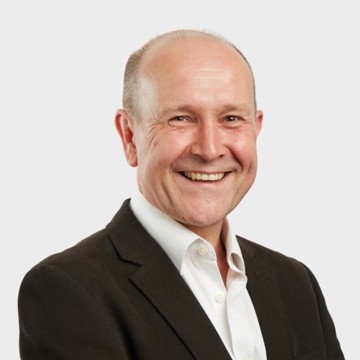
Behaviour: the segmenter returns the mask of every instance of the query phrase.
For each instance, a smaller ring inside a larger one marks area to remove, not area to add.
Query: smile
[[[223,172],[208,174],[204,173],[192,172],[184,172],[183,175],[189,179],[193,181],[219,181],[223,179],[225,175],[225,173]]]

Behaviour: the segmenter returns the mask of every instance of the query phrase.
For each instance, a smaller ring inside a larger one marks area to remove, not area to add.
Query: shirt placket
[[[243,302],[244,298],[243,293],[245,291],[246,279],[241,276],[241,274],[237,273],[231,269],[229,269],[227,298],[226,296],[227,304],[227,317],[229,322],[229,326],[232,330],[230,334],[233,352],[236,360],[249,360],[254,358],[255,347],[254,340],[250,325],[251,323],[250,315],[248,311],[248,307]]]

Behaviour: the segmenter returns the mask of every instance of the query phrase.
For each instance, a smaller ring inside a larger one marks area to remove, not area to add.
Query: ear
[[[121,109],[117,111],[115,118],[115,125],[118,132],[121,138],[123,145],[124,152],[127,160],[130,166],[135,167],[138,165],[136,144],[135,145],[134,134],[131,118],[125,110]]]
[[[262,127],[263,117],[263,112],[261,110],[257,110],[259,111],[256,111],[255,124],[256,131],[256,135],[258,136]]]

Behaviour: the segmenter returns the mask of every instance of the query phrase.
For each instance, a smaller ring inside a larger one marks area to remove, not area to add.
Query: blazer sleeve
[[[339,342],[337,338],[335,327],[332,319],[327,308],[326,302],[317,280],[311,271],[304,265],[305,268],[308,273],[310,279],[315,293],[318,305],[320,319],[322,327],[324,342],[326,353],[326,360],[343,360],[345,359],[340,346]]]
[[[125,344],[120,342],[119,329],[115,331],[111,328],[111,324],[103,317],[101,308],[82,286],[68,274],[60,269],[47,265],[38,265],[25,276],[20,288],[18,302],[20,338],[20,355],[22,360],[45,360],[86,359],[90,360],[101,359],[131,359],[131,349],[126,348]]]

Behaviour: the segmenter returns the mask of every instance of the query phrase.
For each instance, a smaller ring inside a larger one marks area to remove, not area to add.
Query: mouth
[[[211,182],[218,181],[222,180],[225,176],[226,174],[225,172],[211,173],[204,173],[196,172],[186,171],[181,173],[183,176],[193,181],[206,181]]]

